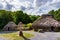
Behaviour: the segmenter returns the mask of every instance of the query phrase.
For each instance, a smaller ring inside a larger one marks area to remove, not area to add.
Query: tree
[[[40,16],[30,15],[30,17],[33,23],[37,18],[41,17]]]
[[[24,11],[17,11],[16,13],[16,17],[17,23],[16,21],[17,25],[20,21],[24,23],[25,24],[31,22],[31,20],[29,16],[25,13],[22,12]]]
[[[52,14],[57,21],[60,21],[60,9],[56,10],[57,11],[52,10],[48,13],[51,14]]]
[[[17,25],[19,22],[23,22],[25,24],[30,23],[36,20],[39,16],[35,16],[34,14],[34,16],[30,16],[26,13],[25,13],[22,11],[21,10],[13,12],[12,11],[0,10],[0,29],[2,29],[8,22],[12,21],[16,23]]]
[[[12,18],[9,12],[7,11],[5,11],[1,10],[0,13],[0,29],[1,29],[10,21],[12,21]]]

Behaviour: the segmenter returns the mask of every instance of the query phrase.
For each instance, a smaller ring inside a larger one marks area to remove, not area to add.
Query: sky
[[[46,14],[50,11],[52,10],[56,10],[60,8],[60,0],[0,0],[0,9],[8,10],[13,11],[22,10],[28,14],[31,15],[39,15]]]

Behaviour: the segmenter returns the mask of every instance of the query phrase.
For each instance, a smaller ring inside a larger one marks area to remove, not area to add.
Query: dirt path
[[[34,40],[57,40],[57,38],[60,38],[60,32],[47,32],[43,33],[33,32],[28,32],[33,34],[36,35],[32,38],[29,39]]]

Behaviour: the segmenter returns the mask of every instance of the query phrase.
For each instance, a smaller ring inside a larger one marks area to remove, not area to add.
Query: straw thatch
[[[22,28],[23,24],[24,23],[20,22],[18,24],[18,30],[20,30],[21,32]]]
[[[49,14],[44,14],[46,15],[42,15],[42,17],[37,19],[38,20],[34,21],[32,27],[35,29],[40,29],[38,28],[44,29],[42,28],[47,28],[47,29],[52,27],[56,28],[60,27],[60,22],[56,21],[53,16]]]
[[[9,22],[8,24],[4,26],[3,30],[6,31],[12,31],[17,30],[17,27],[15,23],[13,22]]]

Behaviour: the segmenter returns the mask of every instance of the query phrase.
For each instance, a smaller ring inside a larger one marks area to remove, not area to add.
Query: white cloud
[[[28,13],[29,14],[36,15],[40,15],[46,13],[47,13],[51,10],[54,9],[55,10],[59,8],[60,8],[60,0],[0,0],[0,9],[13,10],[11,11],[22,10]]]

